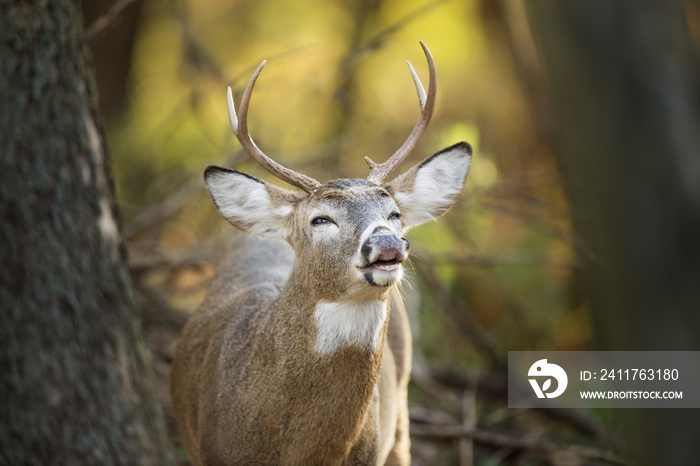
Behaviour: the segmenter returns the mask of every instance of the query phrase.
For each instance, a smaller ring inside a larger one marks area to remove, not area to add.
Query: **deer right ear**
[[[292,192],[266,182],[260,179],[242,172],[214,166],[210,166],[205,171],[204,176],[207,187],[218,210],[227,221],[248,235],[286,240],[288,232],[287,226],[289,217],[299,196]]]
[[[465,142],[461,142],[445,149],[431,156],[391,182],[386,187],[397,202],[403,218],[405,227],[409,228],[436,218],[445,213],[456,201],[462,192],[470,164],[472,152],[470,145]]]

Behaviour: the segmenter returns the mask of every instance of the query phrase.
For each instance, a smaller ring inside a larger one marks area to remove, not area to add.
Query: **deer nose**
[[[407,257],[410,250],[410,243],[408,239],[399,237],[395,234],[386,232],[372,235],[364,242],[361,249],[362,257],[367,264],[371,264],[378,261],[392,261],[403,262]]]

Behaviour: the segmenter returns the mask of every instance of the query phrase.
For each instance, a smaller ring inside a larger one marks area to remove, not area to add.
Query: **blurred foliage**
[[[230,166],[278,183],[245,157],[228,124],[225,86],[231,86],[237,102],[253,70],[264,59],[269,60],[257,83],[250,110],[251,135],[264,151],[285,165],[319,179],[366,176],[365,155],[382,162],[402,144],[419,116],[418,100],[404,60],[410,60],[427,86],[427,67],[417,40],[425,41],[438,64],[438,103],[431,125],[407,166],[463,139],[472,144],[474,155],[464,194],[458,205],[440,220],[412,230],[413,266],[406,288],[416,343],[416,363],[474,373],[498,372],[505,364],[508,350],[582,350],[593,346],[589,314],[577,271],[575,238],[571,230],[568,207],[552,156],[552,139],[542,89],[542,74],[520,2],[476,0],[349,0],[344,2],[247,0],[172,1],[148,0],[142,6],[130,66],[127,111],[106,121],[107,137],[113,156],[115,177],[136,277],[158,301],[191,312],[201,300],[208,280],[218,257],[219,235],[233,229],[220,219],[202,186],[201,173],[210,163]],[[501,406],[479,405],[485,419],[500,418]],[[423,397],[420,386],[412,391],[416,401]],[[109,29],[98,40],[109,40]]]
[[[365,154],[379,161],[389,156],[404,140],[418,117],[418,101],[404,60],[409,59],[426,82],[427,69],[417,40],[428,43],[437,63],[439,84],[438,103],[433,122],[409,164],[463,139],[473,144],[475,155],[464,195],[459,205],[438,222],[420,227],[409,233],[415,247],[416,285],[423,295],[421,273],[423,254],[434,258],[428,267],[484,328],[503,361],[508,349],[581,349],[590,341],[585,306],[576,290],[575,266],[567,208],[552,160],[546,128],[537,127],[527,93],[521,85],[505,27],[493,25],[503,13],[477,1],[367,1],[329,2],[307,1],[168,2],[146,1],[133,55],[128,112],[120,119],[108,122],[108,135],[113,154],[117,191],[127,217],[147,205],[159,203],[192,176],[196,181],[206,164],[226,164],[275,181],[239,153],[240,148],[229,127],[225,99],[226,85],[232,85],[237,102],[250,75],[262,59],[269,59],[256,87],[250,113],[251,133],[258,144],[283,163],[321,179],[366,176]],[[163,232],[169,245],[181,247],[209,236],[216,223],[204,217],[217,215],[203,198],[179,216],[180,227]],[[455,349],[472,352],[462,335],[426,329],[420,343],[453,361],[464,358]],[[422,308],[421,326],[438,326],[439,311]],[[513,20],[524,28],[524,16]]]

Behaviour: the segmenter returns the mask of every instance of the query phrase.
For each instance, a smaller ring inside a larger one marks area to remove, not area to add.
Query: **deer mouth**
[[[401,266],[403,261],[398,258],[390,258],[386,259],[378,259],[361,268],[362,273],[366,282],[373,286],[385,288],[391,286],[401,279],[402,273],[402,268]]]
[[[391,259],[379,259],[369,265],[367,268],[373,268],[380,271],[388,272],[392,272],[396,270],[401,266],[401,262],[398,259],[395,258]]]
[[[401,267],[404,261],[401,257],[387,257],[385,258],[379,258],[361,268],[366,275],[367,273],[371,274],[374,272],[382,272],[392,274],[398,271]]]

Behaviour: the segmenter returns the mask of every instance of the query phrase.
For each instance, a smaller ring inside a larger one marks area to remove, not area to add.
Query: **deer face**
[[[297,274],[310,284],[323,284],[323,299],[332,300],[345,299],[352,296],[381,294],[401,279],[411,243],[403,236],[407,229],[444,214],[461,194],[471,158],[471,150],[468,144],[460,143],[430,157],[384,187],[365,180],[333,180],[306,194],[286,190],[244,173],[217,167],[209,167],[204,176],[213,199],[222,215],[235,226],[248,234],[287,240],[295,250],[297,258]]]
[[[290,241],[305,264],[313,264],[309,268],[311,274],[318,270],[318,279],[322,278],[325,284],[331,276],[333,287],[341,296],[356,293],[365,287],[388,287],[396,283],[402,277],[402,263],[407,259],[410,243],[403,237],[403,228],[399,207],[387,190],[363,180],[334,180],[324,185],[300,207],[293,231],[302,234],[291,234]]]

